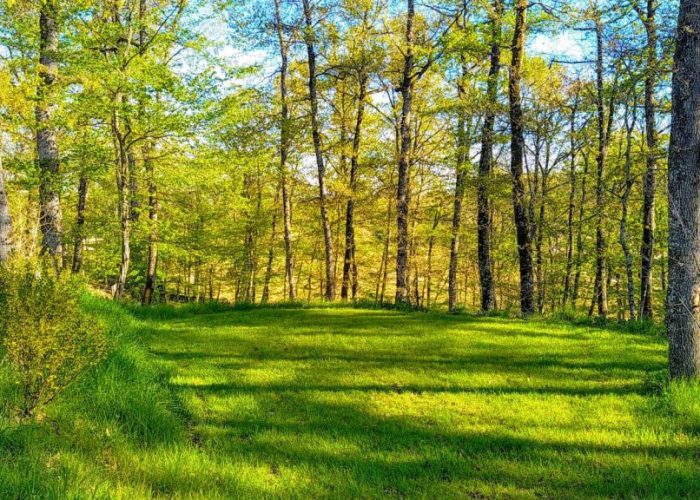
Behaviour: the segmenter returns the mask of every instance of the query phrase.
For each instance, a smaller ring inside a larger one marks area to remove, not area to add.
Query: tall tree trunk
[[[148,196],[149,224],[146,275],[146,280],[142,299],[142,303],[146,305],[151,305],[155,291],[157,278],[158,254],[158,223],[159,209],[158,192],[153,161],[150,157],[150,145],[144,145],[143,150],[145,171],[147,177],[149,197]]]
[[[579,102],[579,94],[577,90],[571,112],[570,123],[570,158],[569,179],[570,187],[569,192],[567,222],[567,254],[562,305],[565,309],[571,295],[571,279],[573,267],[574,245],[574,229],[575,203],[577,183],[576,163],[577,159],[576,130],[576,121]]]
[[[269,303],[270,291],[270,284],[273,270],[275,242],[277,237],[277,226],[278,210],[277,206],[279,198],[279,191],[277,191],[275,195],[275,199],[272,217],[271,237],[265,274],[263,290],[261,299],[261,303],[265,304]]]
[[[431,308],[432,290],[432,278],[433,268],[432,263],[433,251],[436,237],[435,234],[441,218],[440,210],[436,209],[434,216],[432,227],[428,242],[427,265],[425,287],[425,308]]]
[[[318,113],[318,100],[317,85],[315,37],[310,0],[302,0],[306,28],[304,37],[307,51],[307,58],[309,73],[308,86],[311,109],[310,116],[313,142],[318,173],[319,193],[319,200],[322,228],[324,239],[325,261],[325,299],[332,302],[335,297],[335,288],[333,270],[333,242],[330,221],[328,215],[326,189],[325,182],[326,169],[323,154]]]
[[[543,244],[546,206],[546,200],[548,192],[548,174],[549,166],[547,165],[541,172],[541,192],[535,229],[535,272],[537,284],[537,297],[536,302],[538,314],[543,314],[545,301],[545,287],[544,266],[542,246]]]
[[[347,201],[346,212],[345,243],[345,248],[341,294],[341,298],[345,300],[348,298],[348,288],[351,288],[353,301],[356,297],[357,287],[357,272],[355,252],[354,209],[354,204],[355,194],[357,187],[357,174],[361,141],[361,136],[368,79],[367,75],[363,72],[359,78],[359,87],[356,119],[352,145],[350,175],[349,185],[350,189],[350,195]]]
[[[583,233],[585,210],[587,199],[587,183],[589,168],[589,157],[588,153],[584,151],[583,155],[584,163],[584,167],[581,179],[581,193],[576,232],[576,255],[574,261],[574,283],[572,293],[572,308],[576,309],[579,296],[580,286],[581,270],[583,255]]]
[[[641,290],[640,311],[640,317],[647,320],[653,316],[652,291],[652,277],[655,231],[655,205],[656,183],[657,143],[655,92],[658,68],[657,53],[658,38],[655,17],[657,5],[657,0],[647,0],[647,9],[645,15],[640,12],[647,35],[647,63],[645,85],[645,120],[647,151],[646,171],[644,176],[643,191],[643,232],[642,236],[640,286]]]
[[[129,185],[129,169],[128,150],[124,134],[121,129],[121,121],[120,114],[124,99],[123,94],[117,92],[114,97],[114,106],[111,125],[115,148],[116,162],[116,183],[119,197],[118,210],[121,232],[121,256],[118,276],[114,293],[114,300],[120,300],[123,296],[130,265],[131,255],[130,241],[131,231],[131,205]]]
[[[409,250],[408,225],[410,196],[411,134],[411,122],[414,79],[414,23],[415,11],[414,0],[407,0],[405,43],[402,77],[399,89],[401,96],[401,109],[399,130],[400,134],[398,166],[397,193],[396,203],[397,207],[397,244],[395,301],[398,305],[410,302],[409,289],[409,267],[408,262]]]
[[[448,308],[450,312],[455,311],[457,300],[457,277],[459,258],[459,248],[461,223],[464,197],[466,189],[467,177],[469,146],[466,127],[466,117],[462,107],[465,94],[464,84],[467,76],[466,61],[462,58],[462,74],[457,86],[459,103],[457,130],[457,156],[456,175],[451,232],[450,259],[448,277]]]
[[[607,247],[603,224],[605,219],[604,208],[605,197],[604,176],[604,171],[607,153],[607,143],[604,88],[604,81],[603,24],[598,12],[595,19],[596,45],[597,49],[596,68],[596,100],[598,137],[596,191],[596,265],[595,284],[596,302],[599,316],[605,318],[608,313],[608,301],[606,273],[607,261]]]
[[[275,0],[276,26],[281,58],[280,81],[279,79],[281,108],[280,125],[280,179],[282,195],[283,220],[285,251],[285,271],[288,287],[288,297],[290,301],[296,300],[296,288],[294,268],[292,214],[291,190],[287,163],[290,145],[290,115],[288,101],[287,77],[288,69],[288,44],[285,38],[280,9],[281,0]]]
[[[75,237],[73,253],[72,268],[71,270],[73,274],[77,274],[81,272],[83,261],[83,245],[85,234],[85,214],[88,186],[88,180],[87,176],[84,172],[80,177],[78,191],[78,200],[76,214],[76,222]]]
[[[7,260],[12,252],[13,248],[12,241],[12,220],[9,207],[9,203],[6,184],[5,172],[2,163],[2,158],[0,155],[0,263],[1,263]]]
[[[633,267],[632,258],[627,240],[628,201],[633,185],[633,180],[631,172],[632,164],[632,137],[636,124],[636,94],[634,100],[632,107],[632,117],[630,123],[630,107],[628,103],[625,110],[626,139],[625,162],[625,180],[623,194],[621,198],[621,214],[619,235],[619,239],[625,260],[625,266],[627,278],[627,303],[630,319],[634,320],[636,316]]]
[[[510,119],[511,131],[511,169],[514,212],[519,259],[520,277],[520,309],[523,314],[532,314],[534,310],[533,289],[533,269],[530,220],[528,216],[526,195],[523,177],[524,147],[524,129],[521,90],[521,77],[526,31],[526,20],[528,0],[516,0],[515,9],[516,18],[512,46],[512,60],[510,69],[509,80]]]
[[[492,270],[491,253],[491,242],[492,222],[489,192],[493,159],[494,130],[498,95],[501,49],[501,20],[503,12],[502,0],[494,0],[491,15],[492,33],[490,55],[490,64],[487,85],[487,107],[482,130],[482,144],[478,174],[477,197],[478,211],[477,215],[478,231],[478,258],[481,294],[481,311],[490,311],[496,307],[496,303]]]
[[[669,338],[669,361],[670,373],[673,378],[697,378],[700,374],[700,194],[698,187],[700,183],[700,56],[700,3],[695,0],[681,0],[677,32],[672,98],[672,120],[669,165],[669,275],[666,321]]]
[[[60,181],[59,176],[60,164],[55,125],[51,122],[55,104],[55,89],[58,73],[58,50],[59,46],[58,5],[57,0],[46,0],[41,2],[40,17],[39,79],[35,112],[37,129],[36,134],[37,159],[40,172],[40,224],[42,235],[42,254],[48,254],[54,258],[57,267],[61,265],[63,250],[62,218],[60,200]]]

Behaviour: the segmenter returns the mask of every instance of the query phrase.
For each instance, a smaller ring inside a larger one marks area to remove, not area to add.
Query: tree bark
[[[512,190],[520,272],[520,309],[523,314],[534,314],[533,285],[533,270],[530,222],[528,216],[526,195],[523,177],[524,147],[524,129],[521,90],[521,77],[526,31],[526,19],[528,0],[516,0],[515,9],[515,26],[511,51],[512,55],[509,78],[509,90],[511,137],[511,164]]]
[[[280,167],[279,171],[282,195],[283,221],[283,226],[285,249],[285,270],[288,287],[288,297],[290,301],[296,300],[296,288],[294,268],[292,214],[291,189],[289,183],[289,173],[287,163],[289,153],[290,119],[288,100],[287,78],[288,68],[288,45],[285,39],[280,9],[281,0],[275,0],[276,26],[280,50],[281,61],[280,78],[279,82],[281,107],[280,126]]]
[[[41,2],[40,17],[39,79],[35,112],[37,128],[36,135],[37,158],[40,175],[40,224],[42,235],[42,254],[48,254],[55,259],[56,267],[60,267],[63,256],[63,235],[60,196],[60,160],[55,126],[52,122],[52,117],[55,106],[55,89],[58,73],[58,50],[59,46],[58,7],[56,0],[46,0]]]
[[[150,156],[150,145],[145,145],[142,150],[144,156],[143,160],[147,179],[149,196],[148,197],[148,207],[149,227],[147,257],[146,278],[142,300],[142,304],[149,305],[152,303],[155,291],[157,278],[158,254],[158,228],[159,204],[157,184],[155,178],[155,170],[153,162]]]
[[[482,144],[478,174],[477,196],[478,250],[478,258],[481,294],[481,311],[490,311],[496,307],[496,303],[492,270],[491,253],[491,242],[492,222],[489,191],[493,159],[494,131],[496,112],[498,101],[498,89],[500,68],[502,20],[503,8],[502,0],[494,0],[491,20],[492,26],[492,34],[490,54],[490,63],[487,87],[487,109],[484,119],[482,134]]]
[[[636,310],[634,286],[633,263],[627,239],[628,203],[633,185],[633,179],[631,174],[632,162],[632,135],[636,126],[636,95],[632,107],[632,116],[631,123],[629,118],[630,108],[629,103],[626,107],[625,114],[626,136],[625,165],[625,179],[623,193],[621,200],[621,214],[619,235],[619,239],[625,260],[625,266],[627,278],[627,305],[631,321],[636,318]]]
[[[395,303],[399,305],[410,302],[409,287],[409,270],[408,259],[409,251],[408,224],[410,197],[411,131],[412,105],[414,81],[413,75],[415,63],[414,57],[414,23],[415,11],[414,0],[407,0],[405,43],[402,77],[399,89],[401,96],[400,132],[396,204],[397,208],[397,243]]]
[[[83,263],[83,245],[85,234],[85,214],[88,186],[88,180],[87,176],[84,172],[80,177],[78,191],[78,200],[76,214],[76,218],[75,239],[74,244],[72,266],[71,270],[73,274],[77,274],[81,271]]]
[[[365,102],[366,98],[368,79],[366,74],[362,73],[359,78],[359,87],[356,119],[352,145],[350,175],[349,183],[350,193],[346,208],[345,247],[341,293],[341,298],[347,301],[349,288],[351,289],[352,299],[356,298],[358,284],[357,279],[357,270],[355,252],[354,209],[355,195],[357,187],[357,176]]]
[[[466,189],[469,147],[469,141],[467,137],[465,112],[461,109],[465,94],[464,83],[467,76],[465,62],[463,58],[462,63],[462,74],[457,86],[459,104],[457,130],[457,158],[455,188],[451,229],[450,259],[448,277],[448,308],[450,312],[454,312],[456,308],[458,287],[457,286],[457,277],[459,258],[460,232],[464,197]]]
[[[669,338],[669,361],[670,375],[674,378],[697,378],[700,374],[700,192],[698,188],[700,184],[700,3],[695,0],[681,0],[677,32],[672,97],[672,118],[669,167],[669,274],[666,321]]]
[[[261,299],[261,303],[265,304],[269,303],[270,291],[270,284],[273,270],[275,243],[277,236],[277,226],[278,210],[277,206],[279,199],[279,191],[277,191],[275,195],[275,199],[272,218],[271,231],[271,237],[265,274],[263,290]]]
[[[121,121],[120,114],[124,98],[122,92],[117,92],[114,97],[111,128],[115,146],[116,164],[116,182],[119,199],[118,206],[118,213],[120,221],[121,237],[121,254],[119,271],[114,293],[114,300],[120,300],[123,296],[130,265],[131,255],[130,241],[131,231],[131,204],[129,184],[129,169],[128,150],[124,133],[121,128]]]
[[[574,230],[575,204],[577,181],[576,163],[577,159],[576,132],[576,121],[579,103],[579,92],[577,90],[571,111],[570,124],[570,157],[569,180],[570,188],[569,192],[567,222],[567,254],[562,305],[565,309],[571,295],[571,279],[573,267],[574,245]]]
[[[324,296],[326,300],[333,301],[335,297],[335,287],[333,269],[333,242],[330,221],[328,215],[326,189],[325,182],[326,170],[323,153],[318,112],[318,98],[317,85],[315,37],[310,0],[302,0],[306,28],[304,37],[307,51],[307,58],[309,74],[308,81],[308,86],[311,109],[310,113],[312,136],[318,173],[319,202],[320,208],[322,228],[324,239],[325,261],[325,278],[326,283]]]
[[[605,217],[604,210],[605,193],[604,180],[604,171],[607,153],[607,142],[604,91],[604,79],[603,26],[600,14],[596,12],[595,25],[597,54],[596,63],[596,97],[598,137],[596,191],[596,262],[595,285],[596,302],[599,316],[605,318],[608,313],[608,301],[606,273],[607,261],[607,245],[603,226]]]
[[[642,236],[640,286],[641,290],[640,309],[640,318],[649,320],[653,315],[652,290],[652,277],[655,236],[655,212],[656,172],[658,135],[656,127],[656,112],[655,95],[658,66],[657,55],[657,48],[658,40],[655,16],[657,5],[657,0],[647,0],[646,14],[641,15],[647,36],[647,63],[645,85],[645,120],[647,152],[646,167],[643,184],[643,232]]]

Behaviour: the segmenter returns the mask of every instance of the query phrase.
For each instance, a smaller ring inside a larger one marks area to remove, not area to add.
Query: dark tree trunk
[[[265,274],[263,290],[261,300],[262,304],[266,304],[269,303],[270,291],[270,284],[273,270],[274,258],[275,243],[277,236],[277,227],[278,209],[277,207],[279,199],[279,191],[275,194],[275,199],[272,217],[271,237]]]
[[[469,148],[469,144],[465,113],[461,108],[465,93],[464,86],[467,75],[466,62],[462,60],[462,75],[457,87],[460,108],[458,112],[457,135],[457,159],[455,189],[451,230],[450,259],[448,277],[448,308],[450,312],[455,311],[457,300],[457,276],[459,260],[459,253],[460,233],[464,196],[466,190]]]
[[[409,266],[408,262],[409,252],[409,230],[408,223],[410,198],[411,130],[412,107],[414,80],[414,19],[415,13],[414,0],[407,0],[407,7],[405,41],[406,45],[403,58],[403,67],[401,83],[399,89],[401,96],[400,131],[396,206],[397,204],[397,246],[395,303],[402,304],[410,302],[409,287]]]
[[[118,206],[118,213],[120,221],[121,235],[121,256],[118,276],[114,293],[114,300],[120,300],[123,296],[131,259],[130,237],[131,233],[131,205],[129,185],[129,169],[128,150],[125,136],[121,128],[121,120],[120,115],[124,97],[118,91],[114,98],[112,118],[112,132],[115,146],[116,164],[116,182],[119,199]]]
[[[73,274],[77,274],[81,272],[83,261],[83,244],[85,235],[84,231],[85,219],[85,214],[88,186],[88,179],[86,174],[82,174],[79,181],[78,194],[78,200],[76,214],[76,220],[75,237],[73,253],[72,268],[71,270]]]
[[[363,73],[359,79],[359,87],[356,119],[352,145],[350,175],[349,183],[350,193],[346,208],[345,247],[341,293],[341,298],[347,301],[348,295],[348,290],[350,287],[353,301],[356,297],[357,289],[357,270],[355,252],[354,210],[355,194],[357,187],[357,175],[361,140],[361,136],[368,79],[367,75]]]
[[[652,290],[652,277],[655,231],[655,205],[656,183],[657,143],[655,92],[658,68],[657,53],[657,43],[658,39],[655,18],[657,0],[647,0],[647,9],[645,15],[640,13],[643,20],[647,35],[647,63],[645,85],[645,109],[647,156],[647,161],[643,187],[643,232],[642,236],[640,286],[641,290],[640,313],[641,319],[649,319],[653,317]]]
[[[670,373],[673,378],[697,378],[700,374],[700,230],[700,154],[700,3],[695,0],[681,0],[677,32],[672,98],[672,120],[669,165],[669,275],[666,321],[669,338],[669,361]]]
[[[630,320],[636,319],[636,310],[634,286],[633,263],[627,239],[628,204],[633,185],[633,181],[631,170],[633,161],[632,156],[632,148],[633,144],[632,137],[636,124],[636,94],[632,106],[632,117],[630,123],[630,108],[629,103],[626,107],[625,112],[626,138],[625,163],[625,179],[623,193],[621,199],[621,214],[619,236],[619,240],[625,260],[625,265],[627,281],[627,304]]]
[[[562,304],[565,309],[571,295],[571,280],[573,267],[574,245],[574,230],[575,204],[577,181],[576,163],[577,159],[576,130],[576,121],[579,102],[579,95],[577,90],[571,112],[570,125],[570,159],[569,178],[570,188],[569,190],[567,228],[567,255]]]
[[[489,190],[493,159],[494,131],[498,94],[501,48],[501,19],[503,11],[502,0],[494,0],[492,18],[492,34],[490,56],[490,63],[487,87],[487,109],[484,119],[482,134],[482,144],[478,174],[477,197],[478,211],[477,215],[478,231],[478,258],[481,294],[481,309],[486,312],[496,308],[496,303],[492,270],[491,253],[491,241],[492,223]]]
[[[148,196],[149,225],[146,276],[146,280],[142,300],[142,304],[151,305],[155,291],[157,278],[158,252],[158,216],[159,208],[158,193],[153,162],[150,156],[150,146],[144,146],[143,151],[144,158],[143,158],[148,184],[149,198]]]
[[[63,257],[62,222],[60,199],[60,161],[55,126],[52,122],[53,110],[55,106],[55,88],[58,72],[58,50],[59,44],[58,5],[56,0],[46,0],[41,2],[40,19],[40,41],[39,54],[40,62],[38,91],[35,111],[37,131],[36,136],[37,157],[40,174],[40,224],[42,235],[42,254],[48,254],[54,258],[57,267],[61,265],[60,261]]]
[[[531,231],[527,208],[527,202],[523,174],[524,150],[524,129],[521,90],[521,75],[524,52],[526,29],[526,19],[528,0],[516,0],[515,11],[516,16],[512,47],[512,60],[510,69],[509,80],[510,119],[511,131],[511,164],[512,188],[514,211],[519,260],[520,278],[520,309],[523,314],[534,314],[533,285],[533,272]]]
[[[608,313],[608,301],[606,271],[607,265],[607,246],[603,224],[605,219],[604,208],[605,199],[604,172],[607,153],[607,142],[604,89],[603,42],[603,24],[598,13],[595,22],[595,27],[597,47],[596,70],[596,100],[598,137],[596,191],[596,261],[595,284],[596,303],[599,317],[605,318]]]
[[[279,82],[280,88],[281,113],[280,120],[280,179],[282,195],[283,220],[285,251],[285,271],[288,287],[288,297],[290,301],[296,300],[296,287],[294,269],[292,215],[291,190],[287,163],[290,145],[290,117],[288,101],[287,77],[288,69],[288,45],[285,39],[280,9],[280,0],[275,0],[276,27],[280,49],[281,61],[280,78]]]
[[[589,155],[585,151],[583,155],[584,163],[584,167],[581,179],[581,191],[580,202],[576,232],[576,255],[574,261],[574,266],[575,270],[574,277],[574,281],[572,293],[572,308],[576,309],[579,296],[580,286],[581,270],[583,255],[583,233],[585,210],[587,199],[587,183],[589,168]]]
[[[309,75],[308,84],[311,111],[310,115],[313,142],[318,173],[319,193],[319,200],[322,228],[324,239],[325,261],[325,299],[332,302],[335,297],[335,291],[333,269],[333,242],[330,221],[328,215],[326,189],[325,183],[326,169],[323,154],[318,113],[318,96],[317,87],[316,54],[314,39],[314,28],[311,9],[310,0],[302,0],[305,20],[305,42],[307,51]]]

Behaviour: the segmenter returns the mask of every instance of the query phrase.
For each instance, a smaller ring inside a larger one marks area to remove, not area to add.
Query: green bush
[[[100,360],[106,352],[106,338],[100,325],[82,313],[79,304],[82,288],[79,282],[67,273],[56,272],[48,266],[25,260],[19,260],[4,266],[0,272],[0,337],[6,362],[11,366],[15,380],[19,387],[19,401],[16,409],[22,419],[34,416],[37,410],[52,400],[74,381],[85,369]]]

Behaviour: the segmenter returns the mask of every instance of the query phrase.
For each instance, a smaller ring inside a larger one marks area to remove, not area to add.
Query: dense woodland
[[[416,307],[548,313],[565,310],[624,320],[662,317],[668,279],[668,225],[667,166],[671,103],[671,70],[678,4],[659,0],[602,1],[442,0],[425,4],[407,0],[251,0],[230,3],[177,0],[5,0],[0,5],[0,260],[12,253],[51,256],[56,266],[79,274],[115,298],[152,302],[213,300],[255,303],[282,301],[368,301]],[[582,58],[556,46],[567,39],[581,48]],[[550,52],[541,49],[543,39],[552,41]]]

